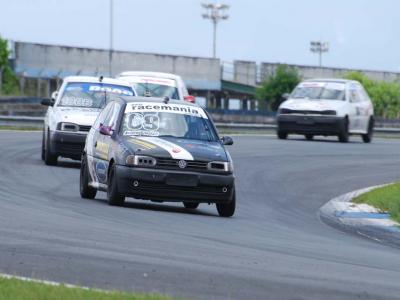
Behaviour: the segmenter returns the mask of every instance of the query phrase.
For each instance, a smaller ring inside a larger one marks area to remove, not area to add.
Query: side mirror
[[[54,105],[54,101],[53,101],[49,98],[43,98],[41,101],[41,105],[48,106],[52,106]]]
[[[282,96],[282,98],[286,100],[289,99],[290,95],[290,93],[284,93]]]
[[[184,100],[191,103],[195,103],[196,101],[196,100],[195,96],[191,95],[186,95],[188,96],[184,96]]]
[[[235,144],[234,143],[232,138],[228,136],[225,136],[221,138],[221,143],[222,141],[223,145],[227,145],[228,146]]]
[[[111,136],[113,131],[111,126],[107,126],[102,124],[100,124],[100,126],[99,130],[100,134],[108,136]]]
[[[54,103],[55,102],[58,96],[58,91],[54,91],[51,95],[51,99]]]

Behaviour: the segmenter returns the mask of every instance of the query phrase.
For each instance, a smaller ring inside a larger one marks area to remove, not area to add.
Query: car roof
[[[137,76],[135,77],[146,76],[151,77],[164,78],[176,80],[178,80],[182,78],[178,75],[170,73],[157,72],[141,71],[126,71],[119,74],[118,77],[122,77]]]
[[[351,83],[359,83],[358,81],[345,79],[337,78],[317,78],[313,79],[309,79],[301,81],[303,82],[327,82],[344,83],[342,84]]]
[[[63,81],[67,83],[71,82],[75,82],[94,83],[100,83],[100,78],[101,77],[87,76],[67,76],[69,77],[65,77]],[[131,87],[131,86],[128,82],[121,80],[113,78],[103,77],[102,81],[101,82],[107,84],[112,84],[124,86]]]
[[[121,99],[127,103],[132,103],[139,102],[137,103],[148,102],[164,104],[165,103],[165,99],[164,98],[154,97],[147,97],[139,96],[125,97],[123,96],[119,98]],[[199,105],[192,103],[180,100],[169,99],[168,104],[177,104],[201,108]]]

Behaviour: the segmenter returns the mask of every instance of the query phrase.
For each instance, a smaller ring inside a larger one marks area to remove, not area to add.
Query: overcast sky
[[[318,62],[317,55],[309,53],[309,41],[321,39],[330,42],[330,52],[322,58],[325,66],[400,71],[400,0],[225,0],[231,6],[229,20],[220,23],[218,30],[218,47],[217,54],[223,61],[246,60],[314,65]],[[200,56],[212,56],[212,26],[210,21],[202,19],[201,1],[193,0],[114,0],[115,31],[114,38],[114,49],[119,50]],[[109,48],[109,0],[0,0],[0,35],[6,38],[20,41],[88,47]]]

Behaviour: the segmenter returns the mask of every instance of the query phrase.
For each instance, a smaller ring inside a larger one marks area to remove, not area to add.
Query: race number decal
[[[64,106],[84,107],[92,107],[93,104],[93,100],[88,98],[77,97],[71,96],[66,96],[61,99],[61,105]]]
[[[159,129],[160,121],[158,113],[131,113],[128,118],[127,130],[124,131],[124,135],[147,136],[159,136]]]

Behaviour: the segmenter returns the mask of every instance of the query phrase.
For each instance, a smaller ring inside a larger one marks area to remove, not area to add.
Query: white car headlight
[[[61,122],[63,123],[59,123],[58,128],[59,130],[64,131],[76,132],[79,131],[79,125],[73,123]]]

